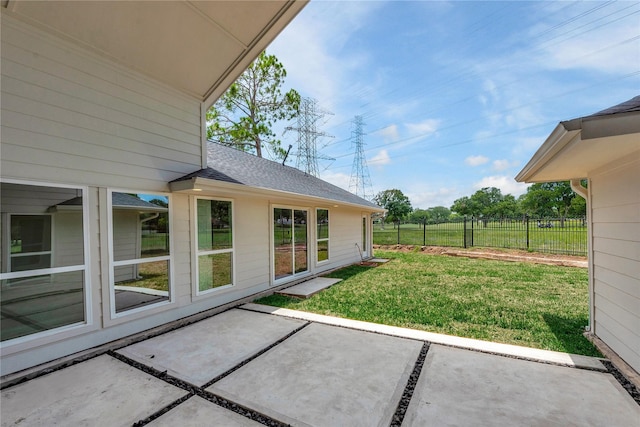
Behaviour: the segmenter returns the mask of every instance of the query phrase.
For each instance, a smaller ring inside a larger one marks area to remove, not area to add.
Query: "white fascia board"
[[[189,191],[207,191],[224,190],[238,194],[243,194],[260,196],[265,197],[271,196],[284,197],[291,199],[304,200],[312,200],[320,204],[326,205],[326,204],[342,206],[347,206],[365,210],[369,212],[385,212],[384,208],[364,205],[326,198],[278,190],[255,187],[242,184],[232,183],[199,177],[196,177],[189,180],[179,181],[170,183],[170,189],[172,192]]]
[[[581,127],[581,122],[578,120],[571,120],[573,121],[559,123],[553,131],[525,166],[514,179],[519,182],[533,182],[535,174],[540,170],[571,142],[580,139]]]

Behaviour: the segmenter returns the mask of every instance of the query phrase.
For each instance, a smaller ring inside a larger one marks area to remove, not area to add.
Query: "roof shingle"
[[[171,182],[188,180],[196,177],[266,189],[322,198],[344,203],[353,204],[380,209],[377,205],[325,181],[305,173],[295,168],[288,166],[241,151],[215,143],[208,142],[208,167],[179,178]]]

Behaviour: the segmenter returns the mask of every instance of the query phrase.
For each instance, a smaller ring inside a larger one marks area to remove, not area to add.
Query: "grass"
[[[401,253],[377,251],[376,256],[390,258],[391,262],[375,268],[354,265],[334,272],[327,276],[344,279],[340,283],[306,300],[301,300],[275,295],[260,299],[258,303],[365,321],[504,343],[591,356],[600,356],[598,352],[582,334],[584,326],[588,324],[588,278],[586,269],[441,256],[418,253]]]

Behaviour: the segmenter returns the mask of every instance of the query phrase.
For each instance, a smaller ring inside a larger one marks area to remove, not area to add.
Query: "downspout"
[[[585,331],[595,335],[594,300],[595,302],[594,287],[594,269],[592,251],[592,236],[591,213],[591,199],[588,195],[591,187],[585,188],[581,183],[581,179],[572,179],[570,182],[571,189],[577,194],[585,199],[586,203],[587,227],[587,243],[588,265],[588,276],[589,298],[589,325],[585,327]]]

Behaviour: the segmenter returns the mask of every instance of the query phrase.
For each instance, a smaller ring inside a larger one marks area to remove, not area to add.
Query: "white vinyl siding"
[[[593,233],[594,326],[595,334],[599,337],[635,369],[640,371],[640,186],[640,160],[611,164],[592,175],[590,179]],[[640,159],[640,152],[634,158]]]
[[[31,179],[55,178],[63,182],[81,181],[87,185],[108,186],[123,186],[135,179],[138,186],[156,190],[165,190],[167,182],[201,167],[201,145],[200,102],[146,81],[99,58],[51,37],[44,37],[3,15],[2,22],[1,68],[2,72],[2,164],[3,176],[23,177]]]

